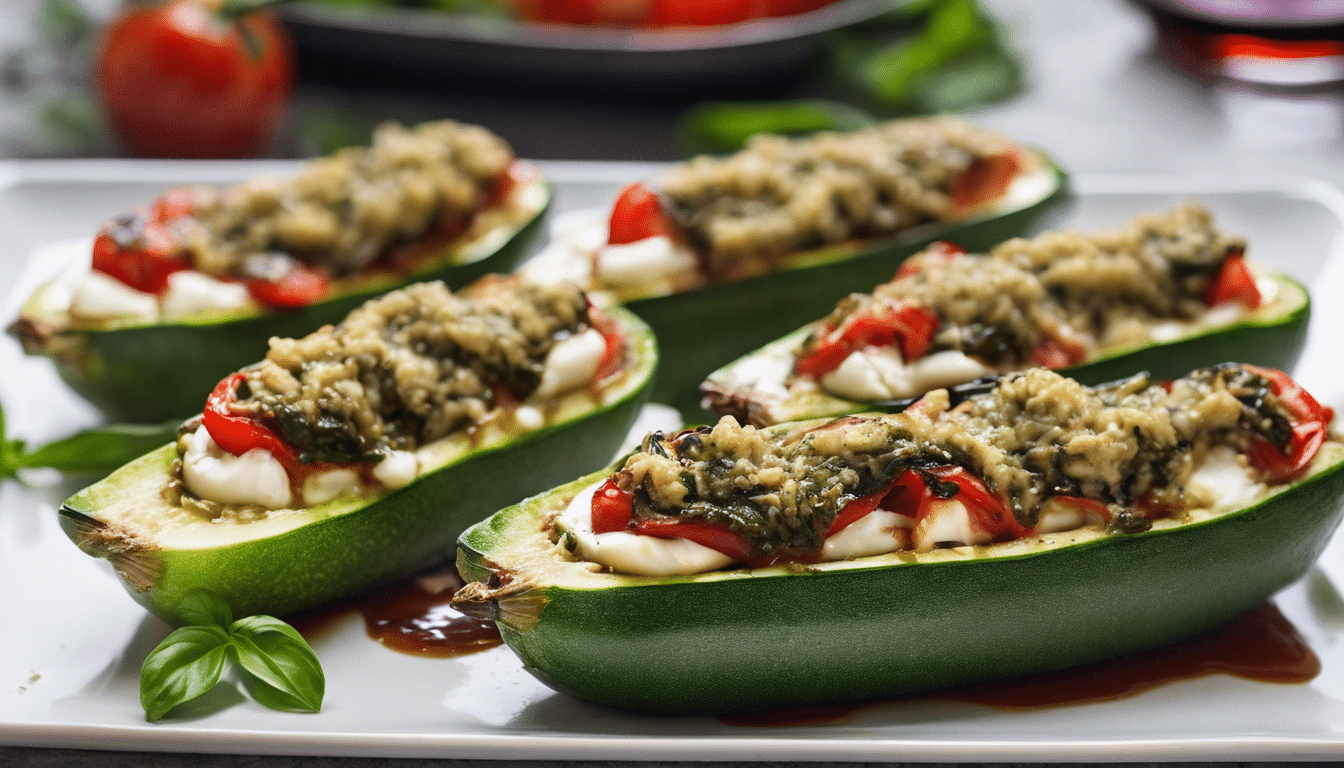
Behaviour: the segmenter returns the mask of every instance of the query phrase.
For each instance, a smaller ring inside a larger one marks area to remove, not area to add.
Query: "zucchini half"
[[[812,319],[826,315],[842,297],[889,280],[902,261],[936,240],[952,240],[971,252],[984,251],[1027,230],[1036,220],[1066,197],[1066,175],[1041,155],[1043,168],[1040,189],[1013,207],[952,225],[920,227],[897,236],[874,241],[845,243],[794,256],[785,269],[733,282],[715,284],[680,293],[630,300],[622,303],[654,328],[665,361],[654,388],[653,400],[679,408],[689,423],[709,417],[699,406],[698,384],[712,371]]]
[[[1059,669],[1156,647],[1199,633],[1250,609],[1306,573],[1339,523],[1344,496],[1344,445],[1328,440],[1303,478],[1249,507],[1184,524],[1160,520],[1146,533],[1107,536],[1094,527],[994,545],[898,553],[804,567],[731,570],[681,577],[637,577],[598,572],[548,540],[542,521],[615,466],[521,503],[469,529],[459,541],[458,568],[468,583],[454,605],[487,609],[528,671],[558,690],[606,706],[655,714],[708,714],[799,704],[895,697],[981,680]]]
[[[177,452],[172,444],[151,452],[67,500],[58,512],[62,529],[88,555],[108,559],[130,594],[153,614],[177,624],[177,606],[187,591],[204,586],[226,599],[237,617],[259,613],[281,616],[386,582],[451,556],[454,542],[464,528],[503,507],[610,461],[630,429],[650,389],[659,356],[650,329],[627,312],[612,308],[608,314],[632,339],[632,362],[619,379],[604,386],[599,405],[585,389],[561,399],[545,428],[515,434],[487,427],[459,432],[420,449],[421,463],[432,467],[401,489],[363,497],[343,497],[309,508],[277,511],[251,522],[215,522],[166,503],[161,495]]]
[[[109,324],[97,327],[68,327],[64,312],[52,313],[46,294],[57,289],[54,283],[47,284],[25,303],[9,332],[18,337],[27,353],[51,356],[62,379],[112,420],[146,423],[188,416],[197,411],[220,378],[264,356],[270,336],[301,337],[328,323],[336,323],[368,299],[411,283],[441,280],[456,289],[488,273],[509,273],[526,257],[528,245],[541,229],[541,221],[551,199],[549,184],[539,179],[520,184],[514,193],[515,208],[501,221],[476,229],[423,261],[411,274],[386,274],[346,278],[334,284],[331,298],[297,309],[278,311],[259,309],[205,312],[178,320],[151,324]]]
[[[1206,329],[1168,341],[1136,347],[1114,349],[1077,365],[1059,369],[1059,373],[1092,386],[1123,378],[1137,371],[1146,371],[1159,380],[1185,376],[1189,371],[1230,361],[1245,362],[1291,372],[1305,344],[1310,314],[1310,300],[1306,287],[1287,275],[1275,274],[1279,289],[1276,299],[1228,325]],[[882,403],[851,401],[820,390],[783,396],[756,391],[736,384],[739,371],[759,369],[765,361],[791,359],[793,351],[803,342],[813,326],[808,325],[784,336],[708,375],[700,390],[723,411],[758,426],[798,420],[877,410],[902,410],[905,401]]]

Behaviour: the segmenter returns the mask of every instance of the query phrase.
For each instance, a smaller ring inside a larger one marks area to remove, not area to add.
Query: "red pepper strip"
[[[591,523],[593,531],[598,534],[627,530],[633,515],[632,496],[616,486],[613,480],[608,478],[593,495],[591,505]]]
[[[246,280],[246,286],[251,294],[256,300],[273,309],[293,309],[310,305],[326,296],[330,288],[330,280],[319,272],[301,263],[295,262],[287,273],[275,281],[259,279]]]
[[[237,389],[246,377],[241,373],[234,373],[222,380],[208,398],[201,423],[216,444],[225,451],[238,457],[250,450],[259,448],[270,452],[272,456],[282,464],[291,477],[295,477],[302,469],[297,450],[264,425],[251,418],[232,414],[229,407],[237,399]]]
[[[984,203],[997,199],[1005,194],[1012,180],[1022,168],[1022,161],[1016,150],[1007,153],[974,159],[968,167],[952,182],[951,196],[957,213],[964,213]]]
[[[626,187],[616,199],[610,216],[608,240],[608,245],[620,245],[632,243],[654,236],[671,236],[675,229],[663,209],[658,195],[647,184],[636,182]]]
[[[915,472],[907,471],[902,473],[880,492],[853,500],[838,514],[826,532],[825,538],[829,538],[878,508],[913,518],[917,512],[924,487],[922,478]]]
[[[751,552],[751,545],[745,539],[725,528],[710,524],[674,519],[651,519],[637,522],[634,528],[634,533],[662,538],[679,538],[689,540],[719,552],[736,561],[746,560]]]
[[[855,350],[868,346],[898,346],[905,361],[916,360],[925,354],[939,323],[937,315],[922,305],[906,302],[895,306],[884,305],[873,310],[850,318],[836,330],[829,333],[812,352],[798,359],[795,369],[798,374],[819,378],[835,369]]]
[[[1036,365],[1052,369],[1064,368],[1075,364],[1086,358],[1087,354],[1086,348],[1080,344],[1066,340],[1054,338],[1046,338],[1032,351],[1032,362]]]
[[[1322,405],[1284,372],[1258,366],[1246,365],[1246,369],[1269,380],[1271,390],[1286,407],[1293,419],[1292,436],[1284,449],[1257,435],[1253,435],[1248,446],[1248,456],[1250,463],[1264,474],[1267,482],[1279,483],[1291,480],[1307,467],[1325,440],[1329,425],[1334,417],[1334,409]]]
[[[900,279],[918,274],[928,265],[947,262],[958,256],[966,253],[965,249],[958,245],[949,241],[938,241],[930,244],[927,248],[903,262],[894,275],[894,279]]]
[[[1205,303],[1212,307],[1230,301],[1241,302],[1247,309],[1255,309],[1263,304],[1263,299],[1253,277],[1246,265],[1243,253],[1236,250],[1225,258],[1217,275],[1207,288],[1204,297]]]
[[[1032,531],[1019,523],[1003,501],[991,493],[982,481],[961,466],[948,466],[923,470],[944,482],[954,482],[958,487],[958,492],[952,499],[958,501],[966,508],[972,526],[990,535],[992,541],[1011,540],[1031,535]],[[932,502],[944,500],[934,494],[933,489],[926,487],[921,500],[917,522],[928,515]]]

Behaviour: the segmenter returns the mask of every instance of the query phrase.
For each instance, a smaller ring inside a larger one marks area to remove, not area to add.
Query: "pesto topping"
[[[501,175],[514,158],[506,141],[481,127],[440,120],[409,128],[391,122],[377,127],[369,147],[345,148],[330,156],[310,160],[291,178],[260,177],[228,188],[194,188],[191,215],[172,222],[194,269],[218,276],[267,279],[286,274],[295,259],[337,277],[357,272],[398,245],[415,240],[436,229],[463,228],[485,203]],[[131,220],[117,230],[126,232],[125,247],[135,247],[134,237],[142,229]]]
[[[934,311],[940,324],[928,351],[958,350],[992,367],[1018,367],[1031,364],[1033,352],[1046,340],[1063,341],[1089,348],[1105,348],[1148,341],[1153,324],[1166,320],[1192,321],[1208,309],[1202,296],[1227,257],[1245,251],[1245,239],[1218,230],[1208,209],[1188,203],[1165,213],[1138,216],[1126,229],[1111,233],[1049,232],[1030,239],[1011,239],[983,255],[958,254],[948,260],[941,245],[912,257],[919,271],[878,286],[872,294],[853,294],[842,300],[797,351],[801,358],[816,350],[828,333],[854,315],[875,313],[881,308],[911,301]]]
[[[926,223],[950,221],[964,214],[953,199],[953,184],[976,160],[1018,152],[1012,140],[948,116],[890,121],[867,129],[844,133],[826,132],[798,140],[763,133],[752,138],[745,149],[728,157],[699,156],[670,170],[657,184],[670,203],[672,213],[705,258],[710,279],[732,279],[765,271],[786,254],[842,242],[852,238],[889,236]]]
[[[671,438],[654,432],[612,477],[617,486],[632,495],[635,519],[678,518],[724,526],[752,542],[755,555],[818,550],[831,523],[851,500],[880,492],[904,470],[954,465],[965,467],[1006,503],[1022,526],[1034,527],[1042,503],[1056,494],[1082,497],[1118,507],[1112,525],[1119,533],[1146,529],[1149,515],[1173,513],[1207,500],[1187,499],[1183,484],[1212,446],[1226,445],[1243,452],[1251,434],[1259,434],[1280,447],[1289,443],[1290,417],[1265,378],[1242,366],[1229,364],[1196,372],[1165,387],[1141,376],[1094,389],[1042,368],[1006,375],[993,390],[950,409],[946,389],[930,393],[917,409],[875,417],[849,417],[807,430],[759,430],[724,416],[717,425],[689,430]]]
[[[272,338],[266,360],[244,371],[247,380],[231,410],[276,427],[285,440],[298,449],[303,459],[341,462],[377,460],[388,449],[413,450],[483,418],[503,397],[523,400],[538,387],[547,354],[557,341],[588,328],[587,304],[581,291],[571,284],[536,285],[511,277],[479,282],[455,296],[440,282],[415,284],[373,300],[352,312],[343,322],[298,339]]]

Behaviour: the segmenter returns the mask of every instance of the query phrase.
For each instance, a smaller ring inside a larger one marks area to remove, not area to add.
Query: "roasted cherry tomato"
[[[658,195],[647,185],[640,181],[626,187],[614,203],[609,222],[608,245],[630,244],[653,236],[669,236],[674,230],[663,209]]]
[[[903,303],[893,307],[883,305],[848,319],[838,328],[829,332],[810,353],[798,359],[795,370],[798,374],[819,378],[838,367],[853,351],[869,346],[884,346],[897,345],[904,359],[910,361],[924,356],[939,324],[937,316],[928,308],[914,303]]]
[[[231,18],[220,11],[221,0],[170,0],[161,4],[129,3],[106,31],[96,56],[95,87],[116,135],[131,153],[145,157],[228,158],[253,155],[268,141],[288,99],[293,79],[293,56],[290,42],[277,16],[265,10]]]

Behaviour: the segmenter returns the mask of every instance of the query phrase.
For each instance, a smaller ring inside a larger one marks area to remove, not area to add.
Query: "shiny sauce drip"
[[[1272,604],[1267,603],[1202,635],[1161,648],[1064,670],[966,685],[925,695],[930,699],[948,699],[1007,709],[1029,709],[1113,700],[1131,696],[1173,682],[1221,673],[1263,682],[1304,683],[1318,676],[1321,662],[1287,618]],[[840,720],[872,704],[841,703],[788,707],[720,717],[721,722],[745,726],[785,726],[821,724]]]
[[[466,616],[450,607],[451,597],[464,584],[449,565],[390,583],[381,588],[290,617],[289,621],[307,638],[321,632],[340,616],[355,610],[361,614],[368,637],[391,649],[408,654],[436,657],[448,657],[477,652],[500,645],[502,640],[493,621],[485,621]]]

